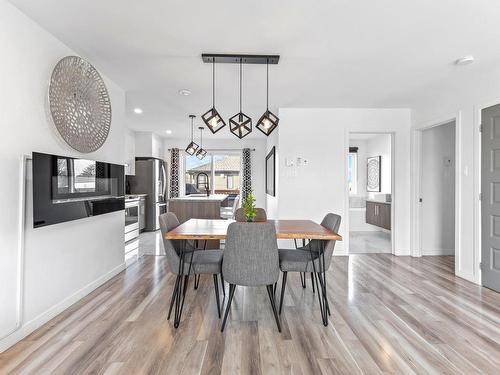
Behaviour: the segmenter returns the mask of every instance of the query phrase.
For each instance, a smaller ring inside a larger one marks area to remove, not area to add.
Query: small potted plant
[[[245,199],[243,203],[243,207],[247,223],[248,222],[253,222],[254,219],[256,215],[255,199],[252,194],[253,193],[249,193]]]

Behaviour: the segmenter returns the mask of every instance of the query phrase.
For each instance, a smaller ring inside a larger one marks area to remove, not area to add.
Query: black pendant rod
[[[242,113],[242,59],[240,59],[240,113]]]
[[[213,66],[213,83],[212,81],[213,89],[213,108],[215,108],[215,59],[214,59],[212,64]]]
[[[268,106],[269,90],[269,59],[267,59],[266,67],[267,73],[266,90],[267,94],[266,95],[266,106],[267,110],[269,110]]]
[[[194,124],[193,125],[194,118],[197,116],[193,115],[189,115],[189,116],[191,119],[191,142],[193,142]]]

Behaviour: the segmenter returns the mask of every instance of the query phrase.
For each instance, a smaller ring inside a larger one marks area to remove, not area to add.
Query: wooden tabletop
[[[176,239],[221,240],[226,238],[227,228],[235,220],[230,220],[190,219],[165,235],[165,239]],[[342,240],[341,236],[310,220],[268,220],[268,222],[274,223],[276,230],[277,239],[303,239]],[[253,223],[257,225],[260,223]]]

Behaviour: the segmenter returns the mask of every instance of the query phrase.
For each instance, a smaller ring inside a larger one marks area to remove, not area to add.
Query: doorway
[[[456,193],[455,189],[456,183],[456,125],[454,120],[446,123],[421,130],[420,191],[420,234],[421,255],[426,256],[455,256],[455,201]]]
[[[378,253],[393,253],[393,190],[393,133],[349,133],[349,148],[347,158],[347,172],[349,203],[349,254]]]

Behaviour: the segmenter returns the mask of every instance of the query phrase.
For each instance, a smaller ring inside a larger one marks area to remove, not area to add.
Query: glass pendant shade
[[[199,147],[196,143],[192,141],[185,150],[189,155],[194,155],[196,151],[197,151]]]
[[[193,123],[196,116],[194,115],[189,115],[189,116],[191,120],[191,141],[184,151],[190,155],[194,155],[197,150],[198,150],[199,146],[199,145],[194,142],[193,139],[193,128],[194,124]]]
[[[232,117],[229,121],[230,131],[235,135],[241,139],[252,132],[252,119],[243,113],[241,112]]]
[[[202,119],[211,132],[214,134],[216,133],[224,127],[226,126],[226,124],[220,115],[215,108],[214,106],[213,108],[208,111],[204,114],[202,115]]]
[[[262,115],[257,124],[256,127],[267,136],[269,136],[272,132],[278,125],[280,119],[271,112],[272,111],[266,110],[266,112]]]

